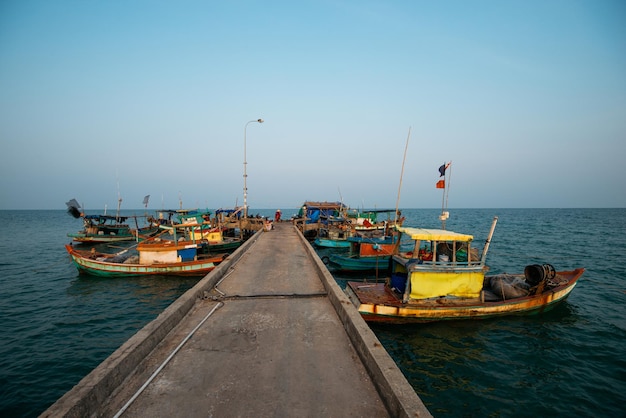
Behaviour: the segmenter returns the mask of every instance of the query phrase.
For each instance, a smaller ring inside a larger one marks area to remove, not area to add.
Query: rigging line
[[[224,305],[222,302],[219,302],[200,322],[183,340],[165,360],[149,378],[129,400],[114,416],[114,418],[119,418],[137,398],[141,394],[160,372],[169,362],[174,356],[191,337],[208,319],[216,310]]]
[[[409,127],[405,148],[400,178],[397,197],[396,208],[394,218],[394,223],[397,223],[398,212],[402,182],[403,175],[404,171],[404,167],[406,158],[410,136],[411,131],[411,127]]]
[[[137,241],[136,243],[131,246],[127,247],[123,250],[116,253],[105,255],[108,257],[120,255],[138,246],[142,241]],[[152,237],[149,238],[157,238],[169,231],[165,230],[161,232],[160,232]],[[114,247],[108,246],[110,247],[108,248],[116,248]],[[119,248],[121,247],[116,247]]]

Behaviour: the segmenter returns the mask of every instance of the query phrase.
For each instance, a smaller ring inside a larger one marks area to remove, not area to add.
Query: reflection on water
[[[539,322],[531,317],[525,317],[477,321],[458,321],[400,326],[371,325],[373,330],[428,407],[435,416],[488,416],[494,413],[499,416],[519,416],[508,409],[514,406],[518,408],[532,400],[512,398],[512,390],[557,390],[563,375],[561,369],[568,366],[569,359],[556,353],[546,356],[546,350],[553,350],[562,344],[569,344],[571,336],[562,334],[558,330],[568,318],[575,321],[575,315],[565,306],[547,315]]]

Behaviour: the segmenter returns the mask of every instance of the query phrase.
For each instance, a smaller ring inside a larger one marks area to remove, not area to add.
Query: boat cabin
[[[198,242],[193,233],[193,229],[198,226],[195,222],[187,224],[177,224],[173,226],[160,225],[160,229],[167,230],[173,237],[173,239],[166,239],[156,238],[144,241],[138,244],[137,248],[139,255],[139,264],[170,263],[197,261],[201,252],[202,242]]]
[[[440,229],[426,229],[410,227],[396,227],[399,232],[409,237],[414,243],[412,250],[408,252],[403,252],[393,256],[391,262],[391,278],[390,285],[404,295],[403,301],[446,297],[467,298],[479,298],[483,285],[486,268],[484,264],[484,256],[479,258],[477,249],[471,247],[473,236]]]
[[[198,245],[190,242],[181,242],[165,241],[160,243],[158,241],[154,242],[143,242],[138,245],[139,259],[139,264],[151,265],[157,263],[175,263],[193,261],[198,260]]]

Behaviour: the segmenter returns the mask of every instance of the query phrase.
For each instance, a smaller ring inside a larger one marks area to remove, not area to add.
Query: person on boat
[[[432,261],[433,256],[432,252],[429,247],[425,246],[424,246],[419,249],[418,258],[422,261]]]
[[[275,217],[274,218],[275,222],[280,222],[281,218],[281,210],[279,209],[277,209],[275,213]]]

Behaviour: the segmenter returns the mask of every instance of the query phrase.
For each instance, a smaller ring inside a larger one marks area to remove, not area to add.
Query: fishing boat
[[[202,225],[198,225],[192,229],[193,238],[197,240],[203,240],[206,244],[210,252],[232,252],[241,246],[243,242],[242,237],[226,236],[224,234],[224,229],[219,227],[211,227],[210,225],[206,227]]]
[[[314,245],[318,247],[329,248],[349,248],[350,244],[347,238],[343,238],[339,234],[337,238],[331,238],[330,236],[318,237],[313,241]]]
[[[382,283],[347,282],[346,294],[367,322],[399,323],[425,322],[449,320],[492,318],[507,315],[529,314],[547,311],[567,298],[584,272],[584,268],[557,272],[551,264],[537,264],[525,266],[524,273],[485,275],[489,269],[485,263],[489,246],[497,221],[495,216],[486,242],[480,255],[477,248],[472,247],[473,236],[442,229],[427,229],[408,227],[397,227],[399,232],[409,237],[414,242],[411,251],[398,253],[392,256],[390,262],[390,276]]]
[[[130,217],[106,215],[82,215],[84,229],[74,233],[68,233],[67,236],[80,243],[104,243],[139,240],[145,239],[159,232],[158,227],[152,226],[140,227],[132,228],[127,222],[128,219],[134,219],[137,224],[137,216]]]
[[[333,254],[329,256],[328,261],[331,267],[338,271],[349,272],[362,272],[378,270],[387,270],[391,256],[398,251],[399,245],[398,235],[377,238],[373,237],[365,237],[355,236],[347,239],[350,245],[349,253],[347,255],[343,254]]]
[[[193,228],[192,224],[181,224],[174,226],[161,226],[161,228],[168,231],[173,235],[173,239],[164,239],[160,237],[153,237],[141,242],[136,245],[136,253],[129,248],[114,254],[108,254],[96,251],[95,247],[90,250],[80,250],[69,244],[64,246],[80,273],[84,273],[96,276],[109,277],[159,275],[184,276],[204,276],[215,268],[226,257],[225,253],[214,255],[209,252],[206,242],[196,240],[188,234],[176,233],[181,228]]]
[[[327,224],[319,229],[317,236],[313,242],[314,245],[318,247],[329,248],[350,248],[350,243],[347,239],[352,236],[353,232],[350,221],[342,218],[338,219],[329,220]]]
[[[175,226],[183,224],[189,225],[193,225],[190,230],[194,240],[204,240],[210,252],[231,252],[237,249],[243,242],[243,238],[235,236],[235,232],[230,229],[223,226],[221,218],[218,213],[222,210],[218,210],[215,217],[211,220],[211,212],[207,210],[201,211],[194,209],[179,209],[175,210],[161,210],[157,211],[157,216],[151,218],[152,224],[158,226]]]
[[[368,237],[379,237],[388,235],[395,225],[401,226],[403,224],[404,218],[397,216],[401,214],[396,210],[388,209],[364,210],[358,211],[356,210],[348,211],[347,215],[351,222],[352,228],[354,235]],[[386,219],[379,219],[379,214],[387,214]],[[395,214],[393,220],[391,214]]]
[[[149,224],[140,228],[138,220],[142,216],[120,216],[119,212],[115,215],[99,214],[91,215],[87,215],[83,212],[79,203],[74,198],[65,204],[68,206],[68,213],[77,219],[82,217],[83,223],[83,229],[75,233],[69,233],[66,235],[76,242],[92,244],[139,240],[145,239],[154,235],[160,232],[158,226]],[[132,218],[136,224],[133,229],[127,221]]]
[[[294,224],[303,234],[307,239],[314,240],[320,233],[320,229],[327,229],[330,224],[344,221],[348,207],[341,202],[315,201],[305,201],[303,205],[299,209],[298,213],[292,220]]]
[[[162,225],[166,225],[170,226],[178,224],[196,223],[199,224],[210,221],[211,212],[207,210],[203,211],[195,209],[165,209],[165,210],[156,210],[156,216],[149,217],[149,220],[152,224],[157,226]]]

